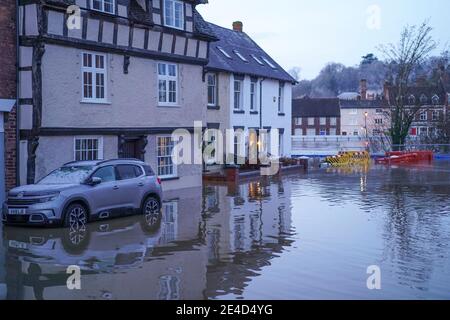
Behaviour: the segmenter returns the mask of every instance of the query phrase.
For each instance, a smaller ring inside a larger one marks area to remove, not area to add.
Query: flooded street
[[[313,170],[307,175],[292,175],[233,185],[206,185],[201,189],[187,190],[164,202],[161,222],[148,221],[139,216],[91,224],[84,230],[72,233],[62,229],[31,229],[2,227],[0,253],[0,292],[4,299],[307,299],[450,299],[450,163],[437,161],[433,166],[390,168],[374,166],[367,170],[363,168]],[[81,290],[68,291],[66,268],[71,265],[81,266]],[[366,284],[368,266],[380,266],[382,290],[369,290]]]

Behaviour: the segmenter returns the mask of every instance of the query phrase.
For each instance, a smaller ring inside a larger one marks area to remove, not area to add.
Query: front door
[[[143,161],[144,159],[144,154],[143,150],[145,149],[145,139],[141,137],[122,137],[120,143],[119,158],[126,159],[138,159]]]

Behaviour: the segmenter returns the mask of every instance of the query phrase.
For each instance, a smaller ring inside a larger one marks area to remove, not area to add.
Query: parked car
[[[68,163],[52,172],[35,184],[18,187],[10,191],[2,211],[2,219],[5,224],[14,224],[38,226],[60,226],[71,227],[83,225],[91,221],[136,214],[140,213],[146,215],[160,213],[162,196],[161,180],[155,174],[150,166],[141,161],[133,159],[119,159],[103,161],[81,161]]]

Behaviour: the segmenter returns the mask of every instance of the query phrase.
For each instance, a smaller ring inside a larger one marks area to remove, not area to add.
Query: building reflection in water
[[[84,230],[76,232],[65,229],[37,229],[4,227],[2,231],[3,243],[0,254],[0,289],[3,288],[3,298],[14,299],[157,299],[165,300],[216,298],[221,291],[223,295],[237,289],[240,293],[253,276],[257,276],[260,267],[268,264],[291,243],[282,234],[290,230],[289,196],[282,191],[281,181],[271,181],[266,180],[233,186],[206,186],[202,189],[188,190],[164,202],[162,218],[157,222],[138,216],[90,224]],[[82,290],[69,291],[66,286],[67,277],[66,268],[70,265],[79,265],[82,271]],[[203,198],[197,196],[203,192]]]

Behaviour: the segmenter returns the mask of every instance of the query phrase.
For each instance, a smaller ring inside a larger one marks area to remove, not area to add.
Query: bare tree
[[[380,45],[380,50],[384,53],[391,68],[394,88],[394,94],[391,98],[391,123],[390,134],[392,138],[392,142],[394,146],[404,145],[408,136],[411,125],[416,115],[421,110],[420,99],[416,99],[415,105],[408,104],[408,97],[409,83],[412,77],[414,70],[420,66],[437,46],[431,35],[432,30],[427,21],[418,26],[409,26],[405,27],[401,34],[400,41],[396,44]]]

